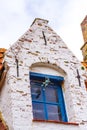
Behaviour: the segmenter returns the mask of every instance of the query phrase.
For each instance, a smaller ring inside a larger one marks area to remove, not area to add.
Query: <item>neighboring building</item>
[[[2,48],[0,48],[0,92],[2,89],[3,84],[4,85],[6,74],[7,72],[5,70],[5,66],[3,62],[4,58],[4,56],[6,49]],[[0,130],[8,130],[7,126],[2,116],[2,113],[0,111]]]
[[[4,85],[2,85],[3,87],[0,94],[0,108],[3,116],[8,126],[9,130],[37,130],[35,129],[42,130],[53,130],[51,129],[60,130],[87,130],[87,92],[85,86],[84,80],[86,79],[86,73],[85,69],[82,69],[82,65],[78,59],[75,56],[68,48],[61,38],[48,26],[48,22],[47,20],[36,18],[31,26],[24,35],[19,38],[17,42],[12,45],[5,53],[4,64],[5,62],[5,69],[7,73]]]
[[[82,22],[81,25],[82,32],[83,36],[84,42],[83,46],[81,47],[83,58],[83,60],[86,64],[87,60],[87,15]]]
[[[83,67],[84,65],[87,70],[87,15],[82,22],[81,25],[81,26],[83,37],[84,43],[82,47],[81,47],[83,58],[83,63],[82,61]],[[86,84],[86,90],[87,88],[87,77],[86,75],[85,86]]]

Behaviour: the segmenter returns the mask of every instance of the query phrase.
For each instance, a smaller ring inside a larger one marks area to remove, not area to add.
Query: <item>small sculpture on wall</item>
[[[47,87],[49,85],[50,81],[50,79],[49,78],[45,78],[45,80],[42,84],[41,86],[43,87]]]

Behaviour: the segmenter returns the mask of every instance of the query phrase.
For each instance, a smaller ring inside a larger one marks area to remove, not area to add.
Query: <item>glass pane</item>
[[[43,104],[39,103],[33,103],[33,115],[34,119],[38,119],[43,120],[45,119],[44,114],[44,108]]]
[[[41,90],[42,90],[39,84],[33,82],[31,85],[31,88],[32,100],[39,100],[37,101],[42,100],[42,94]]]
[[[48,117],[48,120],[56,120],[61,121],[62,119],[60,110],[59,106],[53,105],[49,105],[47,104]]]
[[[46,102],[54,102],[58,103],[58,96],[57,89],[53,87],[49,86],[50,87],[46,87],[45,91],[46,97]]]

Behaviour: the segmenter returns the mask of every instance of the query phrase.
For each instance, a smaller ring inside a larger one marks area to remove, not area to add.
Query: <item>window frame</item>
[[[57,89],[57,93],[59,97],[59,102],[55,104],[56,103],[50,102],[45,102],[39,101],[39,102],[32,99],[32,107],[33,105],[33,103],[43,103],[45,105],[49,104],[52,105],[60,106],[61,112],[62,122],[68,122],[66,111],[65,106],[64,100],[63,93],[61,85],[63,83],[64,79],[62,76],[57,76],[45,74],[42,74],[34,72],[30,72],[30,81],[35,79],[35,80],[39,81],[37,80],[43,80],[41,79],[45,80],[45,77],[49,77],[50,80],[56,84],[57,82],[58,84],[58,88],[56,85]],[[46,122],[48,120],[49,121],[47,114],[48,114],[46,108],[44,110],[46,119],[45,117]],[[44,98],[45,98],[44,92],[43,94]],[[30,97],[32,98],[32,96]],[[36,120],[38,120],[37,118]],[[40,118],[39,120],[41,120]],[[56,119],[55,121],[57,121]]]

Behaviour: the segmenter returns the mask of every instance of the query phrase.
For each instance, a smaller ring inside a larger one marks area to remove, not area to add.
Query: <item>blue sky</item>
[[[13,43],[17,41],[17,39],[27,31],[35,18],[37,18],[37,17],[49,20],[49,27],[50,25],[52,29],[57,32],[57,33],[63,40],[71,50],[78,58],[80,60],[82,60],[82,56],[81,51],[80,49],[84,42],[83,39],[80,24],[84,18],[87,14],[87,0],[0,0],[0,47],[9,48]]]

